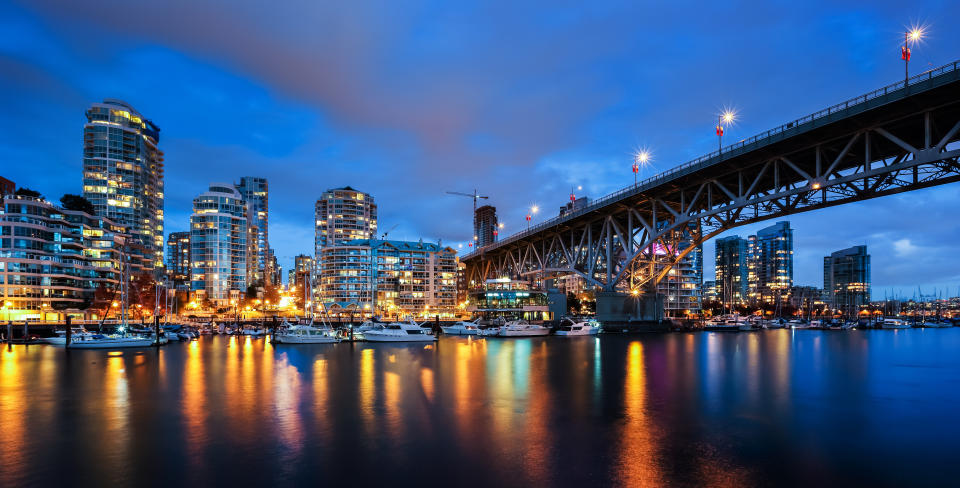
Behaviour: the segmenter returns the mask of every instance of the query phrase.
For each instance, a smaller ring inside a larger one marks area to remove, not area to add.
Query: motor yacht
[[[911,324],[905,320],[897,318],[884,318],[880,328],[885,329],[906,329],[911,328]]]
[[[316,327],[312,325],[302,324],[294,324],[286,327],[275,335],[272,343],[293,344],[315,344],[338,343],[342,341],[331,328],[327,327]]]
[[[523,319],[507,322],[504,326],[500,327],[497,335],[501,337],[537,336],[545,336],[550,333],[550,329],[541,325],[531,324]]]
[[[478,320],[473,322],[465,321],[461,321],[449,326],[440,326],[444,334],[457,335],[478,335],[479,327]]]
[[[119,336],[96,334],[83,334],[76,337],[71,337],[70,349],[109,349],[139,347],[146,347],[154,345],[154,339],[150,337],[132,336]]]
[[[735,332],[741,330],[740,326],[746,323],[738,316],[734,315],[730,315],[726,316],[722,316],[710,319],[704,325],[704,330],[714,332]]]
[[[572,318],[565,318],[562,319],[558,330],[554,333],[558,336],[582,336],[595,335],[600,332],[600,323],[595,320],[576,320]]]
[[[437,339],[434,335],[430,334],[429,330],[421,327],[420,324],[410,319],[404,322],[395,322],[383,325],[364,331],[363,336],[364,340],[371,342],[431,342]]]
[[[246,336],[257,337],[261,337],[266,335],[266,330],[258,327],[252,328],[244,328],[241,330],[241,334]]]

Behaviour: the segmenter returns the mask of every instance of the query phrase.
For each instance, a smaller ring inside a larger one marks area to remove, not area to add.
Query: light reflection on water
[[[269,484],[284,480],[300,484],[381,484],[406,479],[455,485],[688,485],[823,484],[842,480],[887,485],[917,483],[911,473],[925,472],[930,485],[960,475],[951,457],[960,434],[952,412],[960,397],[960,329],[934,330],[828,332],[783,330],[744,334],[691,333],[662,335],[500,339],[446,338],[431,346],[394,344],[272,345],[265,339],[215,337],[148,350],[66,352],[49,346],[5,346],[0,352],[0,487],[71,482],[82,485],[137,484]],[[892,452],[897,462],[872,462]],[[50,453],[70,453],[51,462]]]

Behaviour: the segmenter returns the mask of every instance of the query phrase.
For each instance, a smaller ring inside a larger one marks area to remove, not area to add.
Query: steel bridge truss
[[[542,231],[488,252],[469,263],[468,278],[477,282],[492,278],[546,278],[575,275],[606,291],[627,290],[649,291],[668,275],[671,269],[706,240],[735,227],[794,214],[944,184],[960,180],[960,145],[957,141],[960,130],[960,114],[955,103],[883,121],[869,121],[869,126],[811,134],[792,144],[773,145],[716,163],[706,171],[695,173],[623,199],[576,220]]]

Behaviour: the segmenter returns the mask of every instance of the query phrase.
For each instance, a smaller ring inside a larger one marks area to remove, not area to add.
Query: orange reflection
[[[360,411],[361,417],[368,434],[373,434],[374,426],[374,405],[375,395],[374,372],[375,362],[374,349],[370,348],[366,348],[361,351],[359,392],[360,396]]]
[[[314,411],[315,419],[320,429],[324,432],[329,427],[327,422],[328,408],[327,402],[329,397],[328,384],[328,363],[326,359],[322,358],[318,358],[314,363],[313,368],[313,379]]]
[[[427,399],[432,403],[434,400],[434,393],[435,389],[434,374],[431,368],[421,367],[420,377],[421,387]]]
[[[642,343],[638,341],[629,343],[624,390],[624,408],[626,420],[621,437],[620,458],[618,463],[620,479],[624,486],[659,486],[664,484],[656,458],[657,454],[654,434],[646,407],[646,379]]]
[[[200,351],[198,341],[192,341],[188,346],[186,361],[183,374],[182,409],[186,427],[185,436],[190,459],[192,464],[199,465],[202,461],[199,456],[202,451],[202,445],[206,438],[206,414],[208,409],[206,403],[206,386],[204,372],[204,365]]]
[[[0,458],[5,466],[21,466],[26,463],[24,445],[26,424],[21,417],[27,402],[24,379],[21,370],[20,347],[5,346],[0,354],[0,437]],[[16,474],[4,469],[0,469],[3,479]],[[15,482],[11,480],[2,484],[11,487]]]
[[[390,371],[384,371],[384,398],[385,422],[389,437],[395,440],[399,440],[402,434],[403,426],[400,410],[400,385],[401,379],[398,373]]]

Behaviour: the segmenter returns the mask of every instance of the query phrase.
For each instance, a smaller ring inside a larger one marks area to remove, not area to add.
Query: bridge
[[[650,295],[671,269],[701,243],[729,229],[760,221],[958,181],[960,177],[960,60],[827,108],[715,151],[592,202],[589,206],[544,222],[463,256],[468,282],[477,285],[491,278],[549,278],[576,275],[601,291],[598,295],[598,315],[604,307],[599,296],[612,296],[621,317],[635,316],[635,312],[623,309],[624,293]]]

